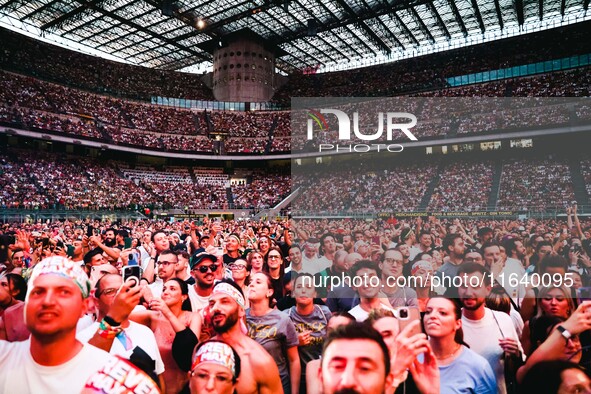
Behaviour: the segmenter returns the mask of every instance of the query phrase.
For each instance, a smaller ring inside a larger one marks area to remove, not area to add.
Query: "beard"
[[[481,307],[484,303],[486,299],[478,298],[470,298],[470,299],[473,303],[473,305],[466,305],[464,300],[466,300],[467,299],[462,299],[460,300],[463,308],[464,308],[468,310],[476,310]]]
[[[216,313],[211,316],[212,325],[216,333],[221,334],[228,332],[230,329],[236,325],[239,319],[239,315],[237,309],[235,311],[227,315],[225,315],[225,319],[220,323],[213,322],[216,316],[224,316],[222,313]]]

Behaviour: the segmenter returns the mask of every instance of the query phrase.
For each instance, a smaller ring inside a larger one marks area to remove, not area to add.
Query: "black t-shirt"
[[[228,255],[229,254],[224,254],[223,256],[223,260],[224,266],[226,266],[232,263],[233,263],[241,257],[238,257],[234,258]]]
[[[282,297],[283,299],[283,279],[284,278],[280,277],[279,278],[271,280],[272,287],[274,291],[273,298],[277,303]]]

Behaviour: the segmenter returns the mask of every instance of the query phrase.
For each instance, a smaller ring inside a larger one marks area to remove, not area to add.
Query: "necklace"
[[[436,356],[436,359],[439,360],[444,360],[450,358],[456,354],[461,347],[461,345],[459,344],[457,344],[457,347],[450,353],[446,355],[439,357]]]

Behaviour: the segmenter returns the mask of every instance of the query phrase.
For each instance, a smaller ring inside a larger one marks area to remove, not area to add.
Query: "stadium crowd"
[[[0,224],[0,393],[142,392],[147,393],[307,393],[311,394],[380,393],[591,393],[591,220],[580,217],[575,200],[574,173],[578,169],[588,189],[591,182],[589,159],[553,157],[463,161],[404,162],[387,169],[337,167],[326,173],[295,174],[293,187],[281,170],[247,171],[232,180],[222,169],[149,167],[45,153],[2,149],[0,164],[0,208],[47,208],[127,210],[144,206],[202,209],[237,207],[261,209],[273,206],[298,186],[301,194],[291,207],[315,214],[428,210],[480,210],[490,202],[494,178],[500,178],[497,209],[565,208],[565,219],[499,219],[393,215],[379,219],[173,220],[120,220],[100,218],[12,222]],[[95,93],[145,99],[157,95],[207,99],[210,93],[197,77],[117,64],[62,50],[0,29],[0,65],[11,72],[0,72],[0,123],[162,150],[212,151],[211,133],[228,134],[223,149],[233,153],[264,153],[290,150],[288,113],[193,112],[143,104]],[[565,34],[539,32],[535,41],[516,39],[437,54],[427,64],[422,58],[321,76],[294,76],[275,100],[308,95],[387,95],[426,90],[433,96],[472,95],[476,87],[448,88],[444,77],[569,55],[575,51],[590,52],[591,41],[585,39],[589,23],[580,23]],[[415,130],[420,137],[429,138],[515,127],[563,124],[591,117],[590,106],[534,108],[488,114],[482,100],[464,120],[439,118],[442,107],[435,104],[421,109],[430,117]],[[573,78],[589,81],[590,68],[480,85],[481,96],[588,95],[588,85],[568,82]],[[376,129],[375,120],[363,118],[365,130]]]
[[[515,207],[522,209],[526,207],[538,207],[542,210],[549,206],[562,207],[567,205],[574,200],[574,189],[567,162],[558,160],[546,159],[537,161],[513,160],[504,164],[498,203],[498,209],[511,209]]]
[[[431,197],[428,209],[437,211],[442,210],[446,211],[458,209],[460,207],[471,211],[486,210],[488,206],[488,200],[491,193],[491,189],[493,176],[493,170],[492,163],[488,162],[475,163],[467,162],[459,162],[447,166],[440,175],[440,180]],[[458,187],[458,185],[463,185],[463,187]]]
[[[297,167],[292,169],[293,185],[285,170],[249,170],[245,183],[230,183],[232,176],[221,175],[221,180],[194,181],[189,174],[202,169],[183,167],[184,177],[179,179],[158,168],[148,167],[137,173],[129,173],[128,164],[114,161],[108,163],[95,159],[23,150],[6,150],[0,162],[0,207],[28,209],[122,209],[143,210],[137,207],[172,208],[187,210],[227,207],[258,210],[275,206],[293,190],[301,188],[293,207],[300,212],[327,213],[373,213],[399,211],[416,211],[422,206],[429,210],[484,210],[488,208],[519,211],[560,209],[575,199],[573,175],[572,171],[580,171],[582,186],[591,191],[591,173],[588,156],[573,160],[573,169],[569,168],[569,159],[547,156],[543,158],[498,158],[500,177],[497,199],[491,196],[495,163],[488,160],[415,162],[395,163],[388,169],[377,163],[358,168],[345,165],[325,171],[300,173]],[[230,201],[227,189],[232,197]]]
[[[152,96],[173,97],[179,97],[191,99],[214,100],[211,90],[205,86],[199,75],[188,73],[166,71],[114,62],[101,58],[84,54],[42,42],[2,28],[0,32],[0,68],[30,75],[62,84],[100,93],[149,101]]]
[[[18,362],[28,350],[41,365],[62,365],[72,358],[78,365],[55,369],[55,376],[69,382],[65,392],[77,392],[101,381],[94,375],[111,356],[118,356],[144,371],[150,384],[168,393],[240,392],[335,393],[340,391],[374,393],[533,392],[540,387],[555,392],[573,379],[560,373],[566,369],[577,372],[579,392],[591,390],[588,374],[590,330],[589,302],[575,294],[589,283],[591,266],[591,221],[578,218],[576,205],[567,207],[567,220],[545,219],[504,220],[421,217],[410,219],[392,217],[371,221],[347,219],[255,221],[245,220],[156,221],[69,220],[48,222],[4,223],[0,240],[0,347],[10,359],[0,357],[0,388],[11,393],[16,385],[28,392],[56,385],[34,373],[14,382],[22,367]],[[57,327],[61,335],[51,335],[50,327]],[[64,358],[55,358],[56,349],[64,352]],[[441,281],[444,277],[457,278],[457,282]]]
[[[112,162],[106,163],[95,159],[23,150],[6,150],[0,160],[0,208],[26,209],[35,210],[43,209],[124,210],[163,209],[173,208],[184,210],[223,208],[253,209],[274,206],[289,194],[291,187],[287,176],[278,171],[268,173],[270,177],[264,177],[260,171],[254,170],[248,173],[251,181],[242,185],[230,185],[228,176],[224,175],[224,182],[194,179],[190,176],[190,168],[184,167],[185,176],[181,179],[168,172],[151,167],[135,173],[129,173],[128,165],[122,162]],[[230,188],[237,198],[230,206],[225,188]]]
[[[253,113],[246,112],[196,111],[145,104],[95,94],[4,71],[0,73],[0,122],[4,125],[46,132],[71,134],[112,143],[146,147],[159,150],[215,153],[213,141],[207,137],[214,135],[224,135],[224,152],[231,154],[262,154],[304,149],[306,139],[298,137],[290,142],[291,124],[291,113],[286,111]],[[518,103],[532,108],[515,110],[516,101],[479,101],[464,99],[437,101],[431,97],[478,97],[487,96],[532,97],[589,96],[587,87],[591,80],[591,67],[581,69],[555,72],[531,77],[420,93],[423,101],[405,101],[420,120],[411,132],[420,140],[463,134],[474,134],[570,124],[591,120],[591,106],[583,103],[576,104],[575,112],[571,110],[571,104],[558,101],[523,100]],[[363,126],[363,132],[370,134],[378,128],[377,119],[362,116],[360,122]],[[370,102],[357,108],[373,115],[376,111]],[[393,140],[402,141],[406,137],[399,135]],[[442,112],[450,115],[442,119]]]
[[[461,48],[397,61],[388,64],[364,67],[357,69],[319,74],[306,75],[294,73],[287,84],[276,93],[273,100],[284,105],[289,105],[292,97],[387,97],[426,91],[448,90],[446,78],[538,62],[591,52],[590,44],[584,38],[589,28],[589,21],[576,26],[570,26],[554,30],[533,33],[526,39],[519,37]],[[543,84],[539,87],[542,96],[568,96],[577,91],[588,92],[588,88],[571,80],[565,86],[547,81],[549,85]],[[489,84],[491,91],[470,88],[476,96],[505,96],[506,90],[501,88],[502,84]],[[528,96],[536,90],[528,89]],[[562,90],[566,94],[557,94]],[[389,78],[382,77],[387,74]]]

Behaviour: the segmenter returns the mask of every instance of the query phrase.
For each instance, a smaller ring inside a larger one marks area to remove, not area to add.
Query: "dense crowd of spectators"
[[[568,165],[566,161],[547,158],[538,160],[511,160],[503,165],[499,197],[497,205],[499,209],[515,209],[524,210],[528,208],[538,208],[542,210],[549,207],[563,207],[571,203],[574,199],[574,189]]]
[[[223,209],[234,208],[258,210],[274,206],[290,193],[291,187],[288,176],[276,171],[268,172],[253,170],[248,172],[248,181],[241,184],[231,184],[229,175],[221,173],[214,175],[211,169],[201,168],[176,167],[161,169],[150,167],[131,168],[123,162],[102,163],[96,160],[25,151],[9,151],[5,152],[0,163],[0,208],[49,209],[118,210],[122,209],[139,210],[143,207],[158,208],[173,208],[188,211],[198,209]],[[228,190],[234,198],[233,205],[228,199]],[[195,178],[190,175],[192,170]]]
[[[4,361],[0,373],[4,388],[55,393],[116,380],[131,385],[128,373],[148,391],[156,392],[201,394],[214,388],[223,393],[244,392],[244,381],[268,386],[272,392],[313,394],[317,393],[397,391],[430,394],[462,391],[484,393],[591,392],[591,380],[585,372],[589,362],[589,301],[578,297],[589,283],[591,220],[577,217],[577,205],[566,207],[566,219],[474,219],[447,217],[388,218],[368,220],[340,219],[215,220],[207,217],[195,221],[84,219],[4,223],[0,228],[0,322],[0,345],[7,355],[43,354],[50,358],[59,349],[62,353],[56,367],[91,351],[94,356],[76,366],[75,375],[70,368],[38,371],[32,367],[21,373],[22,357]],[[117,359],[130,361],[112,372]],[[60,336],[46,329],[59,324]],[[172,171],[169,176],[183,178],[182,171]],[[70,337],[73,349],[66,347],[65,337]],[[95,373],[106,362],[102,376]],[[63,380],[52,384],[58,374]]]
[[[263,112],[259,113],[253,112],[230,112],[220,111],[218,112],[209,112],[208,116],[211,120],[213,124],[213,132],[222,133],[226,133],[233,137],[266,138],[269,136],[269,132],[274,123],[275,115],[272,113]]]
[[[152,96],[209,100],[213,100],[213,95],[210,89],[205,86],[200,75],[162,70],[124,64],[77,52],[42,42],[2,28],[0,32],[0,68],[32,75],[44,79],[94,92],[139,99],[149,101]]]
[[[115,216],[118,209],[141,211],[143,207],[216,210],[234,208],[262,209],[273,207],[298,187],[299,195],[291,206],[296,215],[365,214],[372,219],[241,220],[115,221],[111,219],[13,222],[0,225],[0,355],[0,386],[8,392],[55,392],[84,381],[108,351],[137,363],[126,348],[132,343],[146,354],[145,372],[168,393],[217,391],[227,393],[253,392],[253,386],[274,393],[360,392],[373,383],[371,392],[478,393],[563,392],[577,375],[577,390],[591,393],[591,381],[580,367],[589,364],[590,303],[572,296],[591,281],[591,221],[578,218],[574,189],[573,158],[532,158],[456,161],[443,157],[425,162],[396,160],[391,166],[335,162],[316,172],[299,174],[292,166],[294,186],[280,169],[241,170],[232,177],[225,168],[151,167],[39,152],[3,150],[0,160],[0,208],[109,210]],[[36,76],[31,78],[0,71],[0,123],[161,150],[214,151],[208,133],[227,134],[222,148],[231,153],[270,153],[290,150],[290,115],[286,113],[195,112],[142,104],[95,94],[102,93],[144,98],[153,95],[202,98],[210,94],[196,76],[126,66],[66,51],[0,29],[0,67]],[[294,75],[276,100],[303,95],[386,95],[429,89],[423,96],[587,96],[591,68],[447,90],[444,77],[570,55],[576,51],[590,52],[591,42],[586,39],[589,22],[559,31],[541,32],[534,41],[518,38],[471,47],[382,66],[318,76]],[[528,126],[555,125],[591,118],[591,105],[537,107],[523,102],[492,114],[485,99],[466,107],[433,103],[408,107],[423,119],[413,131],[421,139]],[[565,209],[567,219],[525,219],[511,220],[420,217],[405,220],[403,211],[478,211],[486,208],[493,192],[494,170],[502,164],[497,209],[506,210]],[[479,284],[433,286],[432,277],[475,276]],[[362,284],[327,287],[316,279],[366,277]],[[362,132],[372,133],[378,122],[368,115],[371,103],[360,114]],[[591,196],[591,161],[585,156],[580,164],[582,178]],[[131,259],[141,267],[134,286],[124,281]],[[74,353],[81,348],[97,356],[78,363]],[[402,311],[416,312],[416,320],[404,328]],[[60,335],[47,335],[47,322],[60,323]],[[32,346],[9,344],[17,334]],[[397,281],[421,277],[432,285]],[[34,309],[49,302],[68,308]],[[392,212],[389,218],[374,219],[376,213]],[[341,368],[350,358],[364,362]],[[142,338],[131,333],[143,324]],[[49,368],[31,361],[53,362]],[[376,278],[378,285],[368,284],[367,277]],[[71,366],[60,368],[67,356]],[[55,85],[42,79],[77,87]]]
[[[587,159],[581,161],[581,174],[585,183],[587,192],[590,197],[591,195],[591,160]]]
[[[375,213],[385,211],[412,211],[418,208],[430,182],[437,172],[437,164],[412,164],[399,166],[390,170],[354,169],[341,168],[314,174],[299,174],[295,168],[294,188],[301,188],[298,199],[292,204],[293,209],[303,213]]]
[[[253,138],[247,138],[229,137],[224,142],[224,146],[227,153],[258,154],[262,154],[266,152],[267,146],[269,142],[267,138],[263,139]]]
[[[103,163],[99,163],[90,159],[72,158],[67,159],[59,156],[28,151],[20,151],[4,155],[2,162],[2,173],[0,177],[3,186],[0,206],[4,208],[47,209],[63,208],[68,209],[87,209],[91,210],[102,209],[110,210],[121,209],[135,209],[139,205],[147,204],[155,200],[154,196],[131,181],[119,176],[114,168]]]
[[[535,159],[502,159],[499,194],[496,206],[487,206],[491,196],[494,164],[489,161],[470,160],[465,162],[452,162],[409,163],[390,169],[352,169],[347,165],[324,172],[299,174],[295,168],[293,187],[288,176],[276,171],[249,171],[249,182],[230,183],[232,177],[226,174],[204,175],[204,169],[182,167],[183,176],[179,178],[177,173],[151,167],[141,170],[130,170],[126,164],[114,162],[107,164],[95,160],[61,156],[47,153],[36,154],[26,151],[8,151],[2,163],[0,177],[2,188],[0,207],[36,209],[45,208],[90,209],[134,209],[138,206],[165,208],[192,209],[253,208],[258,210],[275,206],[293,190],[300,188],[299,197],[291,204],[295,211],[310,213],[375,213],[391,211],[415,211],[423,204],[430,211],[477,211],[497,208],[503,210],[534,210],[557,209],[574,200],[574,188],[571,172],[566,160],[553,158]],[[591,166],[588,159],[581,160],[581,174],[586,188],[591,196]],[[196,175],[195,180],[190,176],[192,170]],[[434,189],[426,195],[431,184]]]
[[[448,86],[445,78],[537,62],[591,52],[591,44],[586,42],[579,46],[578,43],[584,41],[589,27],[589,21],[557,29],[529,34],[526,39],[519,37],[486,43],[414,58],[400,60],[392,63],[351,70],[313,75],[291,74],[289,82],[276,93],[273,100],[288,106],[292,97],[317,97],[321,96],[334,97],[364,96],[384,97],[409,93],[442,89]],[[563,91],[567,94],[556,95],[570,95],[576,91],[584,91],[588,89],[579,85],[574,87],[572,83],[562,86],[550,83],[551,90]],[[493,83],[491,92],[475,92],[478,97],[488,95],[503,96],[506,90]],[[550,89],[545,83],[540,90],[546,92]],[[564,45],[577,42],[577,45]]]
[[[306,139],[299,136],[290,141],[291,125],[291,112],[254,112],[194,111],[144,104],[101,96],[11,73],[0,72],[0,122],[35,130],[67,133],[114,143],[136,145],[159,150],[180,151],[216,152],[213,142],[207,137],[212,133],[225,134],[224,151],[230,154],[250,153],[261,154],[305,149]],[[420,122],[411,130],[418,139],[438,138],[448,135],[546,127],[591,119],[591,106],[578,104],[573,112],[569,103],[537,101],[533,99],[520,102],[520,108],[515,108],[516,102],[461,99],[440,101],[430,100],[430,96],[466,97],[503,95],[512,89],[518,96],[559,96],[567,94],[587,95],[586,81],[591,82],[591,67],[579,70],[559,72],[511,81],[500,81],[421,94],[426,102],[403,98],[407,110],[415,113]],[[379,127],[372,102],[355,106],[360,115],[359,125],[362,133],[371,134]],[[318,143],[331,143],[329,134],[316,135]],[[394,136],[395,141],[406,140],[401,133]],[[384,142],[386,133],[375,142]],[[363,142],[354,138],[352,142]]]
[[[279,173],[270,171],[253,171],[251,182],[243,185],[237,185],[232,187],[234,206],[238,208],[252,208],[257,210],[271,208],[276,205],[291,192],[291,177],[288,175],[283,175]]]
[[[464,210],[477,211],[486,209],[491,191],[493,176],[493,165],[489,162],[458,162],[447,166],[440,172],[439,177],[438,184],[435,188],[428,206],[428,210],[445,211],[462,209]]]

